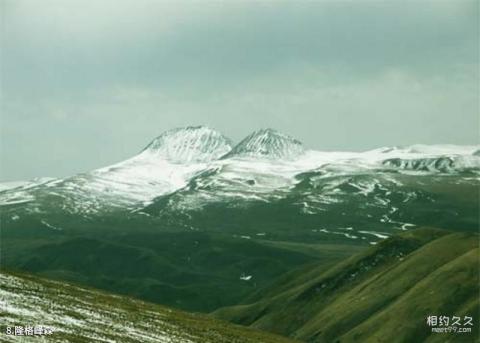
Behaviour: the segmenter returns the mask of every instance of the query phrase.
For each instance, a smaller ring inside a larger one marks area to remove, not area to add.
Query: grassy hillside
[[[220,309],[213,314],[217,317],[311,342],[397,342],[452,341],[467,342],[478,341],[479,297],[479,261],[478,234],[456,233],[435,229],[419,229],[406,232],[388,239],[371,248],[325,270],[325,266],[311,266],[291,274],[290,281],[277,283],[262,291],[262,299],[250,304]],[[472,333],[451,334],[439,333],[432,334],[430,328],[426,326],[426,319],[429,315],[472,316],[475,322]]]
[[[327,243],[318,245],[271,242],[253,236],[249,238],[228,234],[187,231],[174,232],[134,229],[118,225],[116,232],[106,231],[103,227],[86,229],[78,234],[69,230],[55,231],[32,223],[32,233],[26,233],[22,227],[2,228],[1,268],[28,272],[54,279],[69,281],[117,293],[130,295],[149,301],[186,310],[208,312],[221,307],[237,304],[285,273],[299,266],[313,262],[321,264],[342,260],[359,250],[359,246],[338,245]],[[252,276],[247,280],[241,280],[242,275]]]
[[[7,326],[42,326],[51,327],[54,331],[52,335],[44,336],[48,342],[149,342],[170,342],[255,343],[260,342],[271,343],[292,342],[289,339],[216,320],[204,315],[190,314],[126,297],[116,296],[91,289],[80,288],[64,283],[42,279],[31,275],[1,272],[0,277],[2,288],[0,294],[1,311],[0,316],[0,342],[38,342],[42,337],[13,336],[5,333]]]

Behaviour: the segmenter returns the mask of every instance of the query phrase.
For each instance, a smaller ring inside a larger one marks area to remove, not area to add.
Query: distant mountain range
[[[478,240],[480,197],[480,150],[478,146],[420,145],[405,147],[385,147],[363,152],[325,152],[306,149],[297,139],[270,129],[255,131],[237,144],[215,130],[202,126],[170,130],[157,137],[136,156],[114,165],[60,179],[42,178],[29,181],[0,184],[1,261],[3,270],[26,272],[36,276],[3,275],[2,283],[25,285],[25,294],[44,282],[37,276],[75,283],[184,310],[209,313],[233,322],[312,342],[363,341],[400,338],[399,342],[413,342],[418,334],[427,335],[419,323],[428,310],[475,311],[479,304],[470,298],[478,289],[474,245]],[[193,332],[191,342],[218,336],[218,341],[243,342],[230,326],[225,327],[226,338],[218,332],[220,323],[213,321],[212,332]],[[166,310],[154,308],[167,316],[151,316],[160,328],[168,327],[174,339],[190,319],[179,314],[182,319],[173,326],[163,322],[170,320]],[[148,329],[143,326],[121,337],[105,328],[105,322],[91,322],[92,326],[119,340],[132,341]],[[123,311],[128,301],[122,297],[119,310],[101,295],[100,309],[115,324],[114,312]],[[59,284],[47,284],[48,295],[56,294],[55,286],[82,295],[86,291]],[[83,315],[74,311],[71,317],[80,316],[82,338],[92,334]],[[22,310],[12,287],[4,302]],[[57,317],[47,317],[61,327],[67,315],[61,308]],[[401,327],[408,322],[405,332],[398,333],[389,322]],[[127,317],[141,319],[143,315],[127,312]],[[258,341],[272,342],[268,335]],[[424,299],[435,299],[435,306]],[[92,301],[88,306],[95,313]]]
[[[256,131],[234,146],[229,138],[208,127],[199,126],[170,130],[155,139],[138,155],[114,165],[62,179],[38,179],[30,182],[0,185],[0,204],[5,222],[11,222],[33,217],[39,218],[53,227],[63,227],[59,221],[51,222],[52,216],[80,216],[86,219],[115,215],[157,217],[171,226],[212,229],[221,226],[209,213],[215,213],[219,206],[235,218],[242,217],[244,209],[253,207],[261,211],[258,215],[265,217],[285,206],[298,227],[305,221],[310,230],[317,230],[319,234],[342,235],[351,239],[381,238],[394,229],[404,229],[427,223],[411,211],[415,206],[450,206],[449,200],[428,191],[432,188],[452,184],[466,185],[477,183],[480,172],[480,147],[443,145],[433,146],[418,145],[406,147],[382,148],[364,152],[323,152],[305,149],[298,140],[270,129]],[[452,205],[449,217],[459,221],[466,227],[472,227],[470,215],[462,208]],[[312,225],[311,216],[323,216],[328,213],[335,213],[335,221],[324,218],[322,226]],[[348,220],[339,220],[347,208],[359,208],[362,213],[349,213]],[[378,230],[372,222],[381,223],[383,230],[377,234],[362,231]],[[206,224],[204,217],[206,213],[210,218]],[[347,231],[353,228],[356,234]]]

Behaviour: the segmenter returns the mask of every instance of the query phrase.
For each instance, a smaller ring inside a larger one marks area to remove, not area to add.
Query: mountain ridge
[[[152,141],[141,153],[150,153],[154,155],[161,156],[173,162],[180,163],[184,163],[207,162],[218,159],[228,153],[232,148],[232,144],[231,140],[219,132],[206,126],[189,126],[184,128],[177,128],[166,131]]]
[[[257,130],[250,134],[236,145],[230,152],[226,154],[223,158],[242,157],[262,158],[271,159],[293,159],[304,153],[305,149],[300,141],[282,133],[270,128]]]
[[[381,175],[407,174],[430,175],[465,175],[474,180],[480,173],[480,156],[475,155],[478,147],[442,145],[434,146],[417,145],[409,147],[381,148],[360,153],[348,152],[323,152],[305,149],[298,140],[272,129],[256,130],[234,146],[229,138],[206,126],[192,126],[165,131],[137,155],[119,163],[62,179],[55,179],[44,182],[19,183],[0,185],[0,206],[23,206],[31,213],[40,213],[46,205],[56,204],[57,210],[89,216],[106,211],[139,211],[157,198],[189,188],[191,192],[196,189],[204,200],[213,201],[220,195],[242,200],[255,199],[267,201],[281,197],[297,187],[305,175],[315,175],[314,179],[325,179],[349,175],[353,177],[360,174]],[[316,202],[332,201],[331,197],[322,196]],[[373,180],[368,188],[374,187]]]
[[[454,333],[436,336],[425,324],[427,316],[438,314],[478,316],[479,310],[478,234],[468,234],[430,228],[421,228],[394,236],[327,269],[312,266],[301,273],[300,277],[288,279],[290,284],[276,283],[264,290],[259,301],[220,309],[214,312],[215,316],[236,323],[281,334],[308,342],[356,342],[360,341],[385,342],[395,341],[402,342],[422,341],[433,342],[455,340],[469,342],[478,335],[478,327],[464,337]],[[409,318],[407,331],[400,320]]]

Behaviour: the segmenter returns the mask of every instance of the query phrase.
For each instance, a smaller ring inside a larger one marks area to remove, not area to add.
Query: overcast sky
[[[1,126],[0,180],[26,179],[41,176],[64,176],[114,163],[134,155],[164,130],[182,126],[204,124],[217,129],[237,141],[256,129],[270,127],[294,136],[308,147],[320,150],[363,150],[384,146],[427,143],[479,144],[479,10],[477,1],[324,1],[320,2],[284,1],[255,2],[237,1],[214,2],[210,1],[90,0],[1,0]]]

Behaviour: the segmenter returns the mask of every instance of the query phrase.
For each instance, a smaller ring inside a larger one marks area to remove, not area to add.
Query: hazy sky
[[[479,10],[477,1],[280,1],[258,2],[236,1],[64,0],[1,0],[1,126],[0,180],[13,180],[44,176],[63,176],[107,165],[131,157],[166,129],[190,125],[207,124],[237,141],[258,128],[271,127],[294,136],[309,147],[321,150],[364,150],[380,146],[425,143],[479,144]]]

